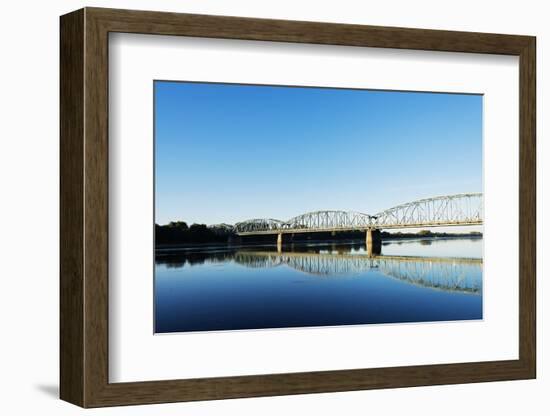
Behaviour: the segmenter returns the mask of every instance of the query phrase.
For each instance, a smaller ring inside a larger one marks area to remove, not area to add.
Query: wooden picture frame
[[[536,373],[536,282],[535,269],[536,237],[535,60],[536,42],[534,37],[524,36],[322,23],[93,8],[86,8],[61,16],[61,82],[60,101],[61,159],[60,324],[60,395],[62,399],[83,407],[92,407],[342,391],[536,378]],[[108,34],[116,32],[286,42],[510,55],[519,56],[520,67],[519,150],[520,159],[519,212],[520,247],[519,260],[519,360],[514,360],[347,370],[123,383],[109,383],[108,374],[108,167]]]

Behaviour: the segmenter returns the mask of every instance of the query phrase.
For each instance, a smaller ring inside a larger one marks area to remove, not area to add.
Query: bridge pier
[[[381,234],[380,230],[376,229],[367,229],[366,234],[366,239],[367,255],[370,257],[381,254]]]
[[[283,235],[282,233],[278,233],[277,236],[277,250],[280,254],[282,251]]]

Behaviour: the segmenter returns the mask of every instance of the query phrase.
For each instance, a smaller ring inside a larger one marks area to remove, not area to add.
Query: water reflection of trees
[[[198,247],[190,249],[162,249],[156,251],[155,259],[155,263],[159,265],[164,265],[170,268],[180,268],[186,265],[190,266],[208,263],[222,263],[234,258],[236,252],[242,253],[258,251],[258,246],[229,246],[225,245],[205,248]],[[335,242],[314,242],[307,244],[289,244],[284,246],[290,251],[297,253],[307,253],[311,254],[320,253],[331,253],[335,254],[358,253],[364,249],[364,242],[356,241],[339,241]],[[263,247],[267,250],[271,249],[275,250],[276,246],[267,245]],[[255,260],[250,259],[250,264]],[[261,260],[257,265],[260,267]]]
[[[172,252],[157,253],[155,257],[155,263],[158,265],[164,265],[169,268],[180,268],[186,265],[191,266],[204,264],[223,263],[234,258],[235,250],[212,250],[210,251],[186,251],[180,252],[176,251]]]

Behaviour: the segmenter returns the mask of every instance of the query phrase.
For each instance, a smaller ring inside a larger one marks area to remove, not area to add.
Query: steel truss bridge
[[[473,258],[443,258],[392,256],[383,256],[369,257],[361,255],[341,254],[295,253],[257,252],[243,251],[235,254],[235,263],[252,268],[278,267],[285,265],[299,271],[316,276],[336,276],[357,275],[370,271],[377,271],[387,276],[407,283],[439,290],[475,294],[480,294],[482,289],[482,260]]]
[[[423,199],[399,205],[385,210],[374,215],[352,211],[329,210],[310,212],[297,216],[285,221],[272,218],[252,219],[237,223],[233,227],[233,231],[240,236],[257,235],[348,231],[361,230],[373,230],[426,227],[482,225],[483,221],[483,193],[464,193]]]

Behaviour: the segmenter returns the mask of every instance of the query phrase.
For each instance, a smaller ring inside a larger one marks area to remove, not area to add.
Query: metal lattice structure
[[[276,233],[283,229],[284,225],[284,222],[274,219],[253,219],[235,224],[234,231],[238,234],[261,234],[259,233],[269,234]]]
[[[239,235],[318,232],[345,231],[375,229],[409,228],[464,225],[479,225],[483,223],[483,193],[468,193],[427,198],[399,205],[373,215],[352,211],[327,210],[306,213],[292,218],[286,221],[274,219],[254,219],[236,223],[233,229]]]
[[[401,228],[431,226],[474,225],[482,224],[483,216],[483,199],[481,193],[470,193],[436,197],[418,200],[410,203],[402,204],[384,211],[374,216],[374,224],[378,229],[391,228]]]
[[[304,230],[319,229],[328,231],[332,230],[349,229],[362,229],[370,227],[372,220],[370,215],[352,211],[343,211],[330,210],[326,211],[319,211],[307,213],[293,218],[285,222],[284,226],[292,230]]]
[[[388,256],[381,256],[373,258],[360,255],[348,255],[296,253],[252,252],[238,252],[235,257],[235,262],[244,266],[254,268],[277,267],[285,265],[299,271],[310,275],[331,277],[338,276],[359,276],[371,271],[376,271],[395,279],[419,286],[447,291],[477,294],[482,292],[482,260],[467,258],[439,258]]]

